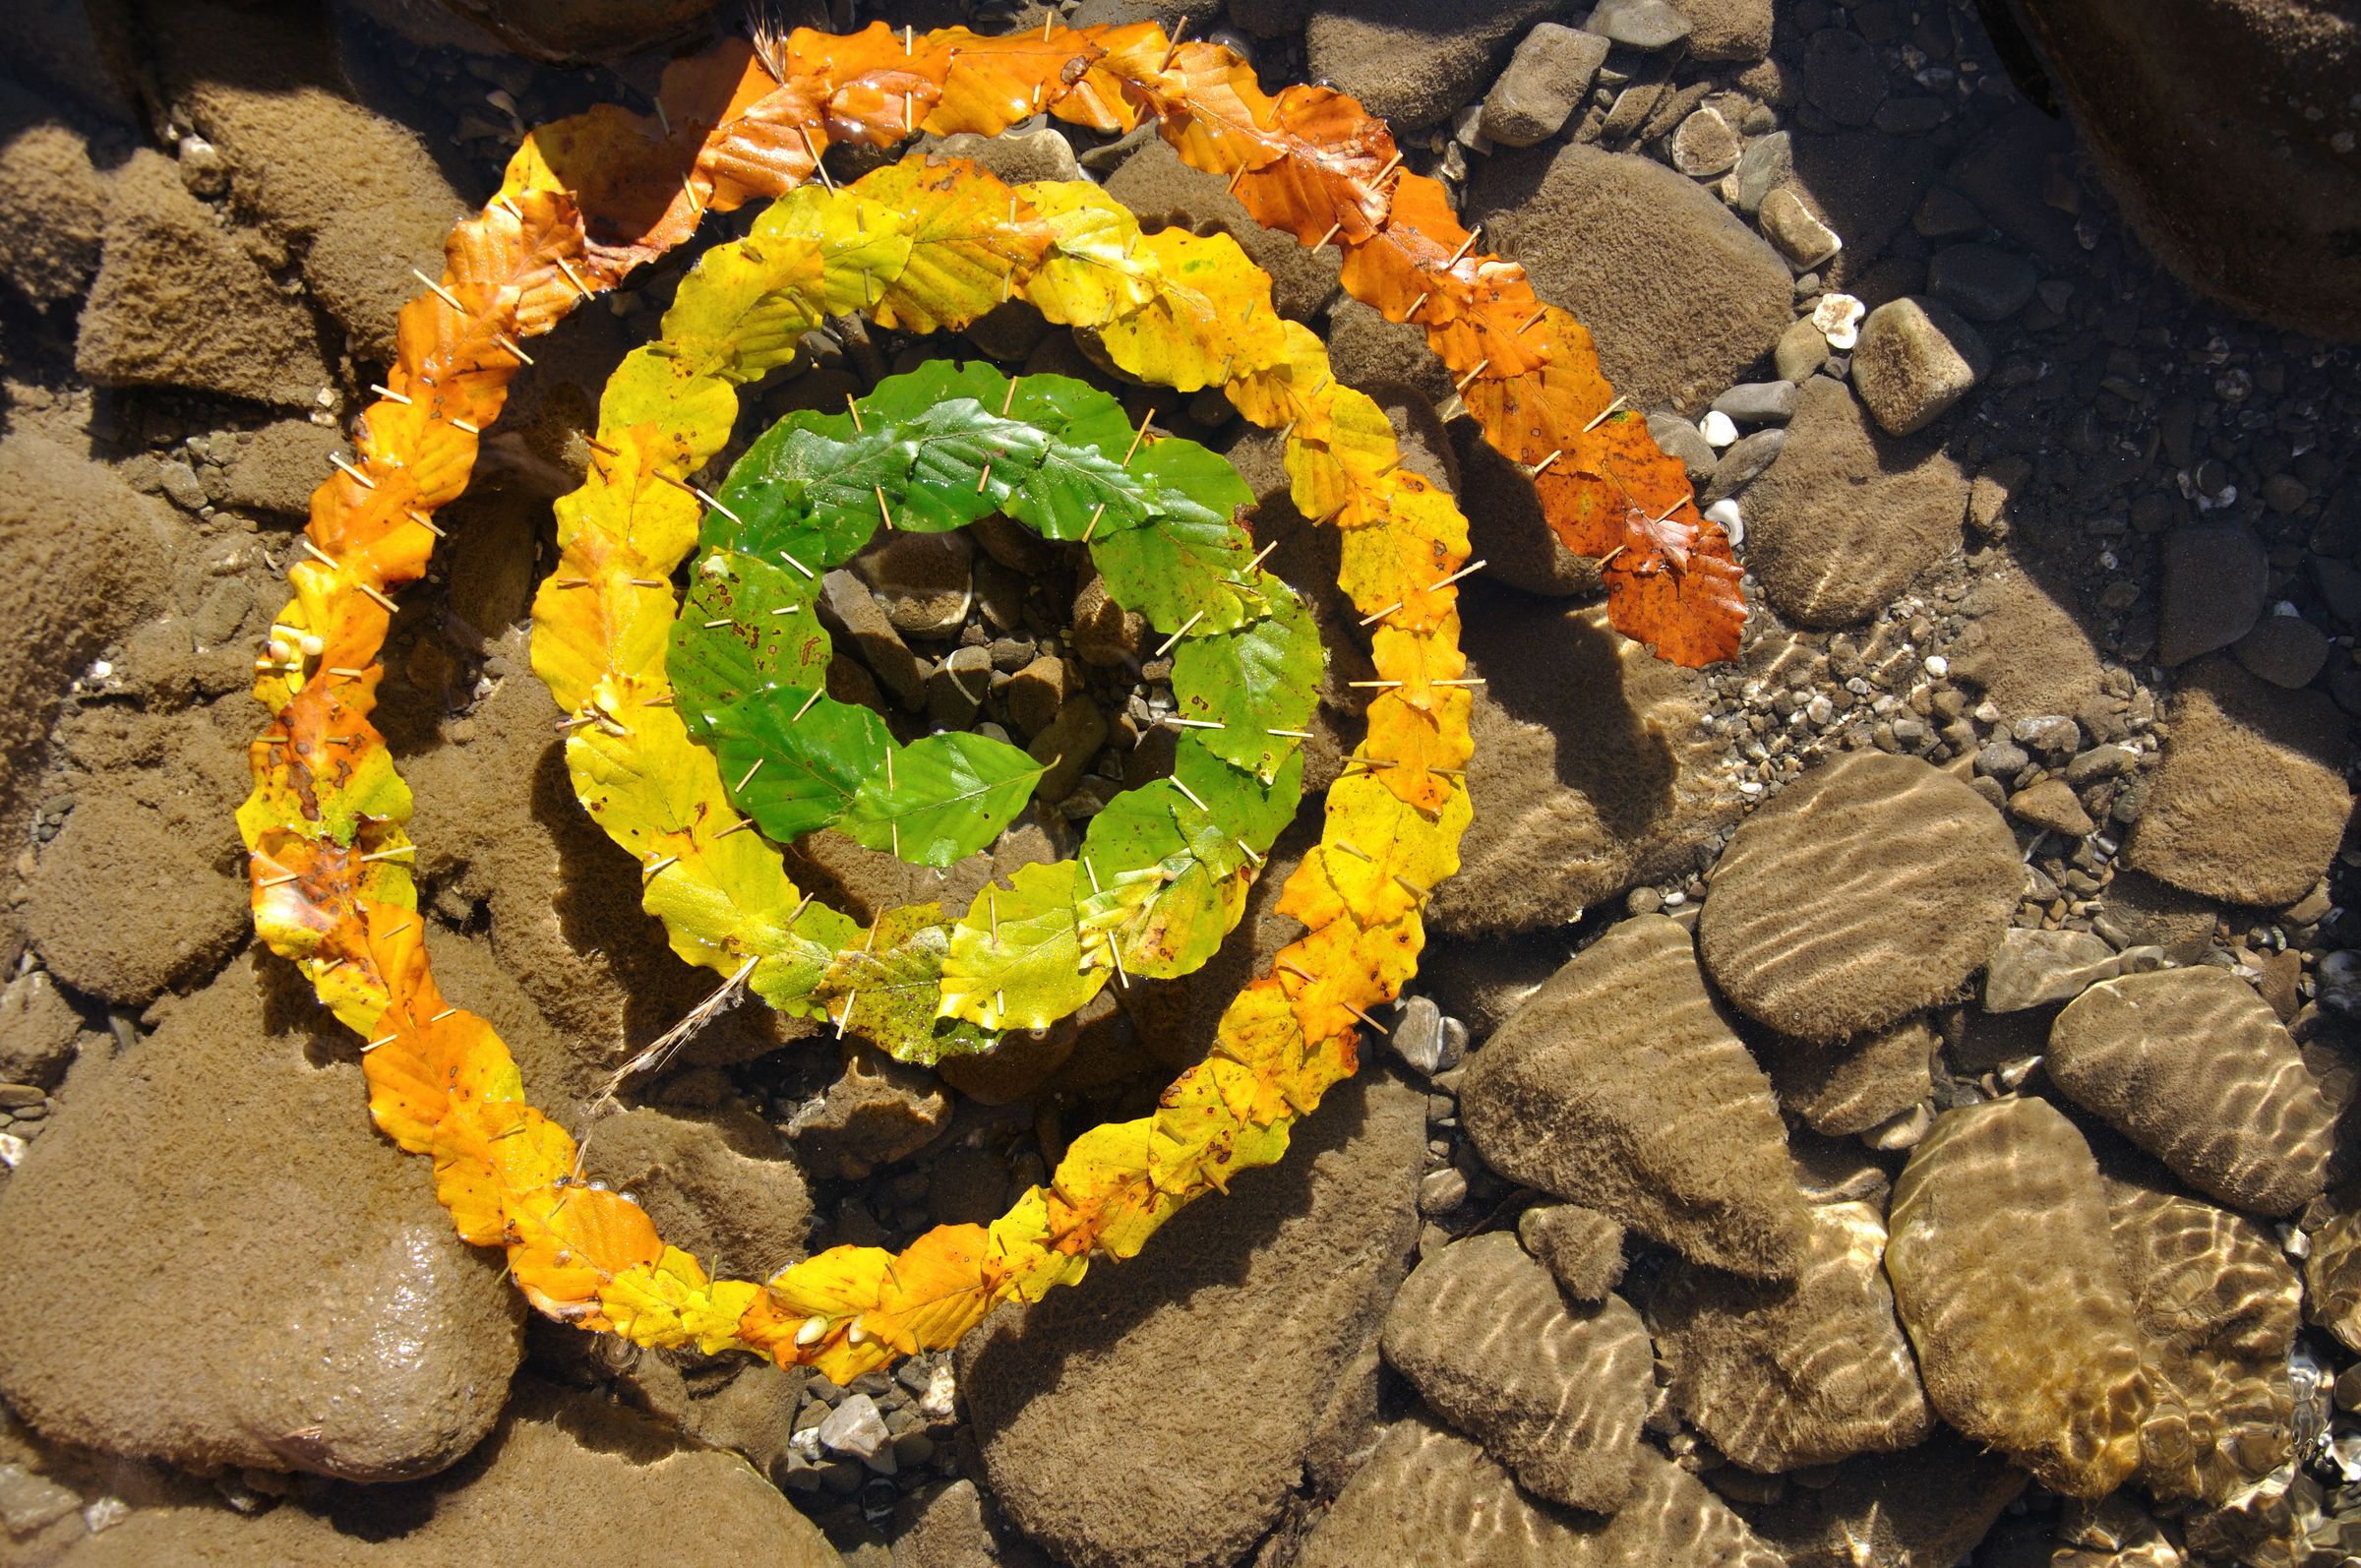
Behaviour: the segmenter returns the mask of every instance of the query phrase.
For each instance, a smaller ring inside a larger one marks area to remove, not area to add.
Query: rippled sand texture
[[[1862,1132],[1917,1105],[1932,1092],[1931,1061],[1937,1041],[1924,1017],[1912,1017],[1847,1041],[1832,1044],[1776,1036],[1761,1052],[1782,1104],[1817,1131],[1834,1137]]]
[[[2195,1199],[2127,1182],[2109,1181],[2107,1189],[2116,1251],[2132,1286],[2135,1316],[2145,1337],[2155,1405],[2141,1432],[2142,1482],[2161,1501],[2189,1498],[2219,1504],[2237,1486],[2266,1475],[2290,1456],[2293,1402],[2286,1362],[2302,1310],[2297,1277],[2272,1238],[2255,1222]]]
[[[1666,1272],[1648,1308],[1660,1353],[1669,1366],[1672,1397],[1681,1415],[1738,1463],[1756,1471],[1777,1472],[1837,1462],[1856,1453],[1905,1449],[1925,1437],[1934,1422],[1881,1265],[1888,1236],[1878,1210],[1864,1203],[1841,1203],[1814,1210],[1807,1263],[1793,1286],[1755,1284],[1692,1265],[1676,1264]]]
[[[1653,1388],[1653,1354],[1639,1315],[1619,1297],[1571,1311],[1548,1271],[1504,1231],[1452,1243],[1419,1265],[1401,1290],[1386,1320],[1383,1342],[1385,1357],[1448,1421],[1477,1437],[1532,1492],[1552,1502],[1611,1513],[1630,1493],[1641,1426]]]
[[[1916,1351],[1926,1391],[1937,1413],[1961,1432],[2004,1451],[2056,1490],[2080,1497],[2100,1497],[2130,1478],[2140,1462],[2139,1428],[2150,1398],[2129,1288],[2113,1250],[2108,1210],[2095,1162],[2082,1136],[2060,1112],[2038,1099],[2010,1099],[1948,1111],[1911,1155],[1895,1186],[1886,1262],[1901,1316]]]
[[[1786,1034],[1828,1042],[1890,1024],[1944,997],[1984,962],[2000,939],[2024,882],[2014,841],[1999,813],[1958,779],[1914,758],[1865,753],[1846,755],[1796,781],[1737,831],[1714,873],[1699,928],[1699,949],[1713,982],[1745,1013]]]
[[[1703,1484],[1644,1444],[1634,1491],[1610,1521],[1532,1503],[1480,1446],[1413,1417],[1397,1424],[1348,1484],[1296,1560],[1296,1568],[1784,1568],[1783,1559]]]
[[[2193,1186],[2233,1206],[2268,1215],[2287,1214],[2323,1189],[2335,1116],[2293,1040],[2253,987],[2223,970],[2202,966],[2128,976],[2094,986],[2061,1012],[2052,1029],[2045,1070],[2062,1092],[2154,1155]]]
[[[1790,1568],[1950,1568],[1985,1538],[1997,1517],[2024,1489],[2025,1475],[2003,1459],[1938,1424],[1927,1441],[1899,1454],[1861,1457],[1839,1465],[1823,1485],[1791,1485],[1782,1505],[1750,1515],[1756,1529],[1783,1551]]]
[[[1770,1085],[1706,992],[1687,932],[1667,918],[1649,916],[1625,921],[1565,965],[1471,1058],[1461,1095],[1462,1119],[1487,1163],[1514,1179],[1597,1209],[1695,1259],[1759,1278],[1790,1278],[1802,1259],[1807,1222]]]

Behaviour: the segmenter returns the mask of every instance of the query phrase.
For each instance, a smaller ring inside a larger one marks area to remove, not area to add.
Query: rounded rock
[[[1721,991],[1744,1012],[1783,1033],[1830,1042],[1890,1024],[1952,994],[1995,949],[2014,910],[2024,877],[2013,837],[1996,810],[1961,781],[1915,758],[1866,753],[1846,755],[1798,780],[1736,831],[1715,873],[1699,926],[1699,947],[1707,971]]]
[[[1907,296],[1876,308],[1864,321],[1852,362],[1852,381],[1880,426],[1893,435],[1913,434],[1946,413],[1983,378],[1991,363],[1982,335],[1947,306],[1933,300]]]

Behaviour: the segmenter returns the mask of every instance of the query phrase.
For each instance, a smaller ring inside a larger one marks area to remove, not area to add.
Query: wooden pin
[[[703,206],[689,175],[683,174],[682,185],[692,208],[693,216],[701,218]]]
[[[371,599],[390,614],[397,612],[397,606],[392,598],[369,583],[356,581],[355,585],[359,591]]]
[[[781,549],[780,554],[781,559],[809,579],[816,579],[816,573],[799,560]]]
[[[1546,306],[1538,310],[1517,328],[1517,335],[1521,335],[1545,319],[1546,313]]]
[[[482,433],[481,428],[473,422],[454,416],[450,422],[454,427],[468,435],[480,437]]]
[[[1625,552],[1628,547],[1623,545],[1619,545],[1600,560],[1600,567],[1602,571],[1613,563],[1615,559]]]
[[[1135,455],[1148,434],[1151,420],[1143,418],[1122,460],[1121,466],[1127,469],[1129,463]]]
[[[369,389],[388,399],[406,406],[412,405],[413,399],[407,395],[396,392],[390,388],[378,383],[372,383]]]
[[[1323,248],[1336,238],[1341,229],[1341,218],[1329,228],[1312,248],[1316,249]]]
[[[846,1002],[841,1016],[835,1020],[837,1038],[842,1039],[857,1001],[857,992],[847,994]]]
[[[399,1040],[399,1035],[395,1034],[369,1041],[361,1048],[364,1055]]]
[[[1274,963],[1274,969],[1289,974],[1309,984],[1316,984],[1317,978],[1289,961],[1281,960]]]
[[[659,858],[643,866],[642,871],[643,883],[663,871],[678,863],[680,857],[676,855],[668,855]]]
[[[1553,451],[1538,463],[1531,466],[1528,470],[1529,478],[1537,478],[1563,455],[1563,449],[1558,449]]]
[[[1455,392],[1464,393],[1467,388],[1488,367],[1489,361],[1487,356],[1466,373],[1453,384]]]
[[[404,857],[414,856],[416,846],[404,845],[385,850],[367,853],[360,856],[359,860],[363,862],[375,862],[398,859]]]
[[[717,512],[741,527],[745,526],[744,519],[730,508],[713,496],[696,487],[691,486],[692,492],[710,510]]]
[[[857,433],[866,433],[856,398],[849,391],[845,395],[847,410]]]
[[[1480,559],[1464,567],[1458,571],[1430,585],[1426,591],[1433,592],[1457,582],[1484,568],[1488,563],[1484,560]]]
[[[1081,539],[1085,544],[1089,542],[1109,503],[1102,502],[1097,507],[1087,524]]]
[[[1405,323],[1413,321],[1428,302],[1431,297],[1431,291],[1423,291],[1419,298],[1405,313],[1404,319]]]
[[[1414,899],[1422,902],[1430,895],[1430,889],[1425,888],[1399,874],[1391,874],[1391,879],[1397,884],[1413,895]]]
[[[1369,184],[1374,185],[1382,184],[1390,173],[1402,164],[1404,155],[1398,149],[1370,179]]]
[[[799,126],[798,131],[815,172],[818,174],[824,186],[832,193],[836,188],[826,169],[808,126]]]
[[[791,718],[791,722],[798,720],[824,694],[824,689],[816,688],[810,694],[803,704]]]
[[[523,221],[523,215],[505,192],[497,193],[492,203],[520,223]]]
[[[1258,570],[1262,563],[1278,548],[1278,541],[1274,540],[1263,547],[1248,563],[1241,575],[1251,573]]]
[[[1200,797],[1176,775],[1169,780],[1200,811],[1209,811],[1209,809]]]
[[[376,482],[360,469],[339,455],[332,452],[330,459],[333,465],[366,489],[374,491],[377,487]]]
[[[455,1007],[447,1007],[432,1015],[427,1021],[431,1024],[440,1022],[458,1013],[459,1009]]]
[[[577,290],[585,302],[591,301],[594,297],[593,293],[575,271],[568,260],[563,257],[554,258],[558,267],[567,278]]]
[[[1370,625],[1403,608],[1403,601],[1398,600],[1362,618],[1359,624],[1364,627]]]
[[[1364,1024],[1381,1036],[1390,1037],[1390,1033],[1385,1027],[1360,1008],[1348,1002],[1339,1002]]]
[[[525,366],[532,366],[535,362],[515,340],[505,333],[494,333],[495,340]]]
[[[893,522],[888,504],[880,483],[873,483],[873,490],[878,504],[883,524],[889,530],[893,528]]]
[[[1372,857],[1349,841],[1340,838],[1333,841],[1333,847],[1365,863],[1373,864]]]
[[[1485,678],[1455,678],[1430,681],[1429,685],[1439,687],[1470,688],[1486,685]]]
[[[1234,837],[1233,842],[1248,860],[1252,864],[1258,868],[1263,864],[1262,857],[1248,844],[1241,838]]]
[[[1308,730],[1266,727],[1265,733],[1275,737],[1300,740],[1308,740],[1314,737]]]
[[[435,523],[423,511],[411,509],[408,513],[409,520],[425,529],[438,538],[446,537],[445,530]]]
[[[712,630],[723,628],[733,624],[729,618],[706,619],[702,624],[703,629]]]
[[[992,466],[991,462],[987,461],[984,465],[975,489],[976,494],[983,494],[990,482]]]
[[[1160,74],[1170,69],[1186,30],[1189,20],[1185,15],[1177,21],[1173,33],[1170,37],[1166,53],[1158,69]]]
[[[712,835],[714,840],[725,838],[735,833],[752,828],[755,824],[751,817],[742,817],[731,825]]]
[[[1207,613],[1201,608],[1190,616],[1180,627],[1168,636],[1152,656],[1162,658]]]
[[[663,579],[636,577],[626,579],[631,586],[653,589],[669,587],[669,583]]]
[[[258,888],[271,888],[299,880],[302,874],[296,873],[288,873],[258,880],[256,884]]]
[[[422,271],[412,267],[412,274],[444,303],[462,317],[469,317],[473,314],[455,298],[444,284],[424,274]]]
[[[326,668],[325,673],[329,676],[357,681],[366,679],[368,672],[358,668],[335,666]]]
[[[1583,427],[1586,434],[1596,428],[1622,408],[1624,404],[1624,398],[1619,395]]]
[[[1226,730],[1226,725],[1218,721],[1191,719],[1180,717],[1177,715],[1168,715],[1162,722],[1176,727],[1219,731]]]
[[[791,604],[783,607],[774,608],[767,613],[774,617],[793,614],[800,610],[803,606]]]
[[[1227,193],[1235,197],[1239,186],[1244,176],[1248,171],[1247,167],[1242,163],[1234,172],[1229,182]]]
[[[1475,245],[1482,230],[1482,224],[1471,231],[1452,254],[1446,263],[1444,270],[1448,271],[1458,265]]]
[[[581,438],[587,448],[610,458],[618,458],[621,454],[618,450],[600,441],[584,432]]]
[[[1398,680],[1374,680],[1370,681],[1355,681],[1348,683],[1351,688],[1384,690],[1398,689],[1406,683]]]

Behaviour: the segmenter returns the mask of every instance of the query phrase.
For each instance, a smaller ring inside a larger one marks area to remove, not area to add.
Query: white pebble
[[[1947,676],[1950,667],[1948,659],[1941,655],[1931,655],[1924,662],[1924,668],[1929,676],[1939,679]]]
[[[1733,548],[1742,544],[1744,539],[1744,526],[1738,503],[1734,498],[1724,498],[1707,508],[1704,516],[1722,526]]]
[[[1698,428],[1707,442],[1716,449],[1725,448],[1736,441],[1738,434],[1734,422],[1725,413],[1717,409],[1708,412],[1699,422]]]
[[[1858,339],[1858,327],[1867,310],[1860,300],[1847,294],[1836,293],[1823,296],[1812,315],[1813,325],[1822,332],[1832,349],[1846,351],[1854,347]]]

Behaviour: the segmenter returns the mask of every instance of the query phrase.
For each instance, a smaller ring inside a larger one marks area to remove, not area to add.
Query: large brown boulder
[[[2361,160],[2354,151],[2361,119],[2353,86],[2361,70],[2361,15],[2348,0],[2180,0],[2168,5],[2126,6],[2115,0],[2038,0],[2022,8],[2049,69],[2111,188],[2151,251],[2184,281],[2249,315],[2305,332],[2346,339],[2361,334]]]

